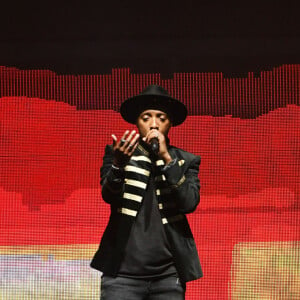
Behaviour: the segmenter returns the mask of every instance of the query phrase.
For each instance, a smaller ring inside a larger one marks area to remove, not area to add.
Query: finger
[[[149,135],[151,134],[151,130],[150,132],[149,130],[145,137],[143,137],[143,140],[146,142],[148,142]]]
[[[147,133],[145,141],[148,143],[152,140],[151,139],[155,138],[159,138],[159,134],[158,130],[154,129],[152,130],[151,130]]]
[[[131,156],[135,149],[138,145],[139,144],[137,138],[134,142],[133,144],[133,142],[129,144],[128,148],[129,152],[128,150],[128,155]]]
[[[121,147],[125,144],[126,140],[126,136],[128,135],[129,131],[130,130],[126,130],[121,138],[119,142],[119,147]]]
[[[135,146],[136,142],[137,143],[140,136],[139,134],[136,134],[132,140],[130,142],[131,147]]]
[[[136,130],[132,130],[130,134],[127,138],[126,140],[127,142],[131,142],[132,137],[133,137],[136,132]]]
[[[158,133],[160,132],[156,129],[152,129],[151,131],[150,129],[150,133],[156,135],[160,134]]]
[[[117,142],[117,138],[113,133],[111,136],[113,140],[113,146],[114,148]]]
[[[156,130],[154,131],[150,134],[152,140],[153,137],[154,138],[158,138],[159,136],[159,131]]]
[[[136,143],[131,149],[129,153],[127,154],[131,156],[135,150],[138,145],[138,143]]]
[[[127,134],[128,136],[129,130],[126,130],[123,135],[122,138],[122,139],[126,139]]]
[[[138,145],[138,139],[140,135],[138,134],[136,134],[134,138],[132,140],[128,147],[129,152],[128,153],[130,156],[134,151],[135,149]]]

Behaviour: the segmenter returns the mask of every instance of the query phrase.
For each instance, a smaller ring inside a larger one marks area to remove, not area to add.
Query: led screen
[[[121,119],[118,110],[120,103],[129,96],[139,93],[146,86],[155,82],[168,89],[171,95],[183,101],[188,106],[189,116],[184,124],[172,129],[169,135],[171,144],[201,156],[200,176],[201,186],[201,201],[196,211],[188,217],[196,242],[204,273],[204,278],[187,284],[187,299],[300,299],[300,230],[299,226],[300,208],[299,204],[300,126],[300,65],[284,65],[256,75],[250,72],[243,78],[227,78],[221,73],[175,73],[171,79],[164,79],[158,74],[134,74],[128,69],[113,69],[110,74],[88,75],[65,74],[59,75],[49,70],[23,70],[7,67],[0,67],[0,299],[100,299],[100,273],[90,268],[89,263],[97,247],[109,217],[109,207],[101,198],[99,173],[105,145],[112,142],[111,133],[120,137],[125,130],[135,128]]]

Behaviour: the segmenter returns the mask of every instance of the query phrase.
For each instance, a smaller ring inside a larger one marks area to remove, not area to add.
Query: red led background
[[[75,250],[82,246],[96,248],[107,221],[109,208],[100,198],[99,173],[105,145],[111,142],[111,132],[119,136],[131,126],[123,121],[116,111],[122,100],[141,91],[148,84],[157,83],[167,88],[173,96],[179,98],[187,105],[190,115],[185,123],[170,131],[171,143],[201,156],[200,178],[201,182],[201,202],[195,213],[188,216],[196,241],[204,272],[204,278],[188,284],[187,299],[276,299],[296,299],[300,294],[299,252],[300,232],[299,227],[300,207],[299,203],[300,127],[300,65],[285,65],[255,76],[250,72],[246,78],[224,78],[223,73],[176,73],[173,78],[165,80],[158,74],[132,74],[129,69],[114,69],[110,75],[59,75],[47,70],[22,70],[4,67],[0,69],[0,226],[0,253],[17,253],[20,247],[30,246],[31,251],[40,252],[46,244],[63,249],[73,245]]]

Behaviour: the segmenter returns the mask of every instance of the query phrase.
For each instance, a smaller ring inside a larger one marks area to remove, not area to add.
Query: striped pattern
[[[130,162],[125,168],[125,183],[121,206],[118,210],[119,213],[132,217],[136,217],[143,201],[143,199],[151,173],[152,163],[149,157],[147,157],[148,152],[140,145],[139,146],[136,153],[141,152],[139,154],[132,156]],[[160,159],[154,162],[157,167],[154,171],[155,191],[157,198],[158,206],[161,216],[162,224],[168,224],[182,220],[184,216],[176,211],[176,203],[169,198],[167,202],[162,201],[161,196],[167,194],[171,193],[173,188],[181,184],[185,181],[184,175],[175,186],[168,186],[166,176],[160,172],[165,164],[163,160]],[[186,162],[182,159],[178,161],[178,165],[181,166]]]
[[[141,201],[142,203],[142,196],[137,195],[130,193],[124,193],[123,196],[124,199],[132,200],[140,203]]]
[[[145,169],[129,165],[128,165],[125,167],[125,171],[130,172],[134,172],[145,176],[149,176],[150,175],[150,171],[149,171]]]
[[[185,175],[183,175],[176,185],[176,187],[180,186],[184,181],[185,183],[186,178]]]
[[[177,215],[166,218],[162,218],[162,223],[165,224],[176,222],[184,219],[184,217],[181,213],[180,215]]]
[[[181,167],[185,162],[185,160],[181,159],[183,160],[179,160],[178,163],[178,165]]]
[[[164,165],[164,161],[162,160],[158,160],[155,162],[156,166],[163,166]]]
[[[136,161],[143,161],[147,162],[151,164],[151,160],[147,157],[142,155],[138,156],[133,156],[132,155],[131,160]]]
[[[174,208],[176,207],[176,203],[174,202],[166,202],[164,203],[158,203],[158,206],[159,210],[170,208]]]
[[[125,180],[124,191],[121,203],[120,202],[121,206],[118,210],[119,213],[135,218],[142,204],[143,197],[146,189],[148,181],[151,171],[151,162],[150,158],[145,155],[149,154],[140,144],[136,151],[134,156],[132,156],[129,162],[125,168]]]
[[[156,176],[155,179],[156,183],[158,181],[166,181],[166,178],[164,174],[163,174]]]
[[[119,208],[118,211],[119,213],[131,216],[136,217],[137,213],[137,211],[125,208]]]
[[[172,189],[168,187],[166,188],[159,189],[159,196],[163,195],[170,194],[172,190]]]
[[[130,179],[125,178],[125,184],[137,187],[142,189],[146,189],[147,185],[147,184],[141,181]]]

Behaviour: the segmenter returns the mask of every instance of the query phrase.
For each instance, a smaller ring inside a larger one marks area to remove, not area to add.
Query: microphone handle
[[[158,154],[159,150],[159,142],[157,138],[152,138],[150,142],[151,150],[154,152],[152,153]]]

